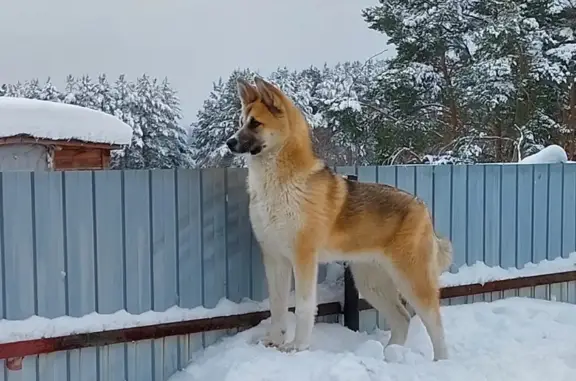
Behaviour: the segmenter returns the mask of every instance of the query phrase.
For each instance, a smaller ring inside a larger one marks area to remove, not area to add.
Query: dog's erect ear
[[[281,113],[280,104],[280,94],[278,89],[273,85],[258,76],[256,76],[254,80],[257,89],[261,97],[262,102],[263,102],[271,113],[276,115]]]
[[[243,107],[257,100],[259,96],[257,89],[245,80],[241,78],[237,78],[237,90]]]

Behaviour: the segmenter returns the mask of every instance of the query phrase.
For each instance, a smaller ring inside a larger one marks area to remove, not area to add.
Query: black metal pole
[[[344,325],[349,329],[355,331],[359,331],[359,294],[351,271],[347,263],[345,266],[344,279],[344,302],[343,309]],[[347,179],[357,181],[358,179],[356,175],[348,175]]]

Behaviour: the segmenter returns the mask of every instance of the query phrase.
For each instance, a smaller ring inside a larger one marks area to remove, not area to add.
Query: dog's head
[[[242,107],[242,112],[240,118],[240,126],[237,132],[225,142],[233,154],[249,154],[255,156],[267,152],[272,151],[281,146],[288,137],[289,129],[286,98],[280,89],[259,77],[256,77],[253,85],[242,79],[237,79],[237,88]]]

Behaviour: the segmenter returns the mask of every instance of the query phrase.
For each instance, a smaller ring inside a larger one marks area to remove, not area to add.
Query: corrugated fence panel
[[[68,294],[68,316],[79,317],[97,311],[96,296],[96,259],[94,229],[93,194],[92,172],[65,172],[64,177],[64,192],[65,240],[67,259],[67,267],[66,274]],[[94,348],[69,351],[69,369],[70,379],[79,379],[100,380],[99,357],[99,351]]]
[[[178,259],[179,283],[178,287],[179,305],[184,308],[192,308],[203,305],[203,286],[202,249],[202,212],[201,175],[200,171],[177,170],[177,181],[178,205],[177,209],[178,217]],[[180,361],[181,366],[186,363],[193,353],[203,347],[203,334],[188,335],[187,340],[182,340],[181,344]]]
[[[122,171],[98,171],[93,173],[95,242],[96,257],[97,313],[110,314],[126,308],[125,299],[126,288],[125,279],[125,271],[124,239],[123,234],[124,226],[122,180]],[[104,379],[115,380],[122,380],[125,375],[125,344],[98,348],[100,373]]]
[[[123,207],[124,223],[124,246],[126,269],[125,279],[126,283],[126,308],[129,313],[139,314],[153,309],[152,298],[152,268],[151,219],[150,172],[144,170],[124,171],[123,191],[122,195],[124,203]],[[150,340],[126,344],[126,381],[153,381],[153,344]]]
[[[576,247],[576,165],[570,165],[568,166],[564,166],[563,170],[562,199],[563,203],[562,214],[562,255],[566,257],[572,249]]]
[[[427,167],[420,168],[416,171],[415,192],[416,196],[424,202],[430,210],[432,218],[434,215],[434,166],[429,166]]]
[[[64,239],[63,190],[62,183],[63,177],[61,173],[39,172],[33,176],[34,218],[35,245],[36,249],[37,315],[54,318],[67,314],[66,263],[66,257]],[[67,371],[67,352],[59,352],[38,357],[38,371],[42,380],[51,381],[60,381],[66,379]]]
[[[534,167],[534,178],[533,185],[534,189],[533,200],[532,227],[532,262],[537,263],[548,258],[549,224],[550,201],[549,197],[550,183],[549,165],[539,165]],[[530,291],[536,298],[543,299],[547,299],[549,294],[549,286],[539,286]]]
[[[33,223],[34,203],[32,202],[33,186],[31,174],[27,172],[5,172],[2,176],[3,230],[3,242],[5,293],[5,315],[7,319],[20,320],[37,313],[37,280],[35,276],[36,269],[36,248],[34,244]],[[9,381],[16,380],[21,376],[27,379],[33,379],[37,376],[37,357],[29,357],[24,360],[24,368],[21,375],[17,375],[9,373],[7,378]]]
[[[249,197],[246,191],[246,180],[247,170],[243,168],[229,168],[226,173],[227,183],[226,195],[227,199],[227,210],[226,219],[227,233],[226,239],[227,253],[227,280],[228,278],[227,290],[228,298],[235,302],[239,302],[245,297],[250,295],[251,280],[250,277],[251,270],[250,261],[246,260],[251,247],[251,229],[248,206]]]
[[[79,317],[93,312],[110,313],[123,309],[135,314],[151,310],[163,311],[175,305],[187,308],[215,306],[222,297],[238,301],[245,297],[261,300],[268,296],[260,250],[250,227],[245,168],[198,170],[154,170],[50,172],[4,172],[0,174],[0,276],[0,318],[23,319],[35,314],[51,318],[63,315]],[[357,174],[360,181],[389,184],[415,194],[429,206],[438,234],[452,239],[454,250],[454,270],[463,265],[483,261],[489,265],[522,267],[527,262],[566,256],[576,250],[576,165],[547,165],[401,166],[337,167],[338,174]],[[72,351],[26,358],[22,372],[0,372],[0,380],[107,380],[152,381],[165,379],[188,362],[195,352],[221,338],[227,332],[216,332]],[[576,303],[576,282],[452,300],[444,302],[454,304],[478,300],[492,300],[517,294]],[[362,312],[361,329],[369,331],[378,326],[385,327],[385,320],[375,311]],[[319,282],[324,279],[326,270],[323,265],[319,271]]]
[[[360,325],[359,327],[361,331],[371,332],[378,327],[379,313],[375,310],[368,311],[360,311]],[[362,167],[358,167],[357,170],[358,181],[370,183],[378,183],[378,174],[376,166],[364,166]]]
[[[164,311],[170,307],[178,304],[178,284],[179,280],[177,248],[176,187],[175,171],[168,171],[152,170],[150,173],[151,189],[152,247],[153,297],[153,307],[155,311]],[[155,380],[166,379],[178,369],[178,362],[179,338],[171,337],[154,341],[154,360],[153,365]]]
[[[437,166],[433,168],[433,199],[432,206],[434,221],[434,225],[437,232],[441,237],[452,238],[452,199],[451,195],[452,183],[452,166]]]
[[[452,199],[451,195],[452,189],[452,166],[442,165],[444,166],[435,166],[433,169],[433,190],[432,211],[434,224],[436,232],[439,236],[450,239],[452,235]],[[442,300],[441,305],[449,305],[449,300]],[[451,265],[448,270],[450,270],[454,267]]]
[[[562,217],[564,208],[563,207],[563,177],[564,173],[562,164],[554,164],[549,166],[548,191],[548,223],[546,227],[548,233],[546,253],[548,259],[554,259],[562,256]]]
[[[454,250],[453,268],[456,269],[466,264],[467,251],[468,231],[468,178],[467,174],[468,170],[468,166],[454,166],[452,169],[452,178],[451,201],[452,205],[451,210],[451,238]]]
[[[227,274],[226,225],[226,169],[218,168],[205,169],[202,174],[203,233],[203,248],[202,252],[203,258],[204,284],[204,305],[209,308],[215,307],[220,299],[227,296]],[[205,335],[205,341],[206,345],[213,343],[223,335],[223,333],[210,333]]]
[[[521,268],[527,263],[532,261],[533,245],[533,226],[534,194],[534,177],[535,167],[522,165],[518,167],[517,200],[517,224],[518,228],[517,233],[517,244],[516,267]]]
[[[472,265],[479,261],[484,261],[484,256],[485,252],[484,243],[485,203],[485,166],[470,166],[468,169],[467,194],[467,233],[466,265]],[[484,301],[484,295],[477,295],[466,298],[468,302]]]
[[[415,174],[416,168],[415,166],[398,166],[396,170],[396,186],[401,189],[410,193],[415,194],[416,190],[415,188],[416,176]]]
[[[576,165],[565,165],[563,175],[563,186],[562,231],[562,256],[568,256],[570,252],[576,251]],[[571,303],[576,303],[576,282],[572,282],[565,285],[563,298],[564,297]]]
[[[522,165],[518,167],[518,180],[517,195],[518,199],[517,220],[518,227],[517,234],[516,268],[523,268],[525,264],[532,261],[534,250],[533,240],[534,234],[534,195],[535,191],[534,182],[535,166],[526,166]],[[518,295],[522,297],[529,297],[533,296],[533,290],[530,288],[524,288],[519,290]]]
[[[499,165],[486,165],[484,173],[484,223],[483,227],[484,231],[484,250],[483,259],[485,264],[489,266],[498,266],[500,263],[501,241],[501,233],[502,196],[502,167]],[[502,292],[495,292],[490,294],[489,299],[486,295],[485,300],[496,300],[502,297]]]
[[[534,190],[533,199],[532,228],[532,251],[531,262],[536,263],[547,258],[549,223],[548,222],[549,205],[549,165],[539,165],[534,167],[534,179],[533,184]]]
[[[31,174],[26,172],[8,172],[3,174],[2,189],[3,213],[3,238],[4,245],[3,249],[5,270],[5,312],[6,318],[15,320],[24,319],[36,313],[36,294],[37,286],[35,277],[36,265],[36,250],[33,237],[33,218],[32,187]]]
[[[501,233],[502,193],[502,175],[501,166],[497,165],[489,165],[485,167],[484,180],[484,223],[483,227],[484,231],[484,252],[483,259],[486,264],[490,266],[496,266],[500,264],[501,237]]]
[[[516,263],[518,234],[517,233],[518,227],[517,223],[518,195],[518,166],[512,165],[506,165],[501,168],[502,172],[501,179],[501,214],[500,218],[501,222],[501,231],[500,258],[499,262],[501,266],[505,268],[514,267]]]

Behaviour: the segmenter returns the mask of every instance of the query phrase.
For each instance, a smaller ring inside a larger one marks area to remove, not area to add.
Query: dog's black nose
[[[226,142],[227,146],[231,151],[235,151],[236,148],[238,144],[238,140],[234,137],[230,137]]]

